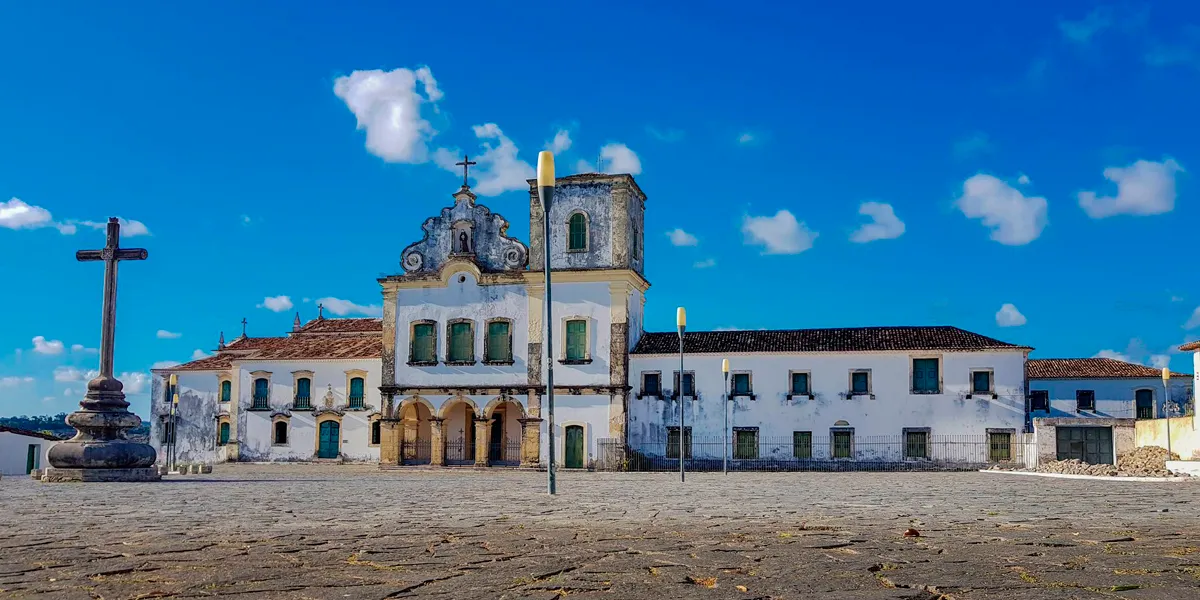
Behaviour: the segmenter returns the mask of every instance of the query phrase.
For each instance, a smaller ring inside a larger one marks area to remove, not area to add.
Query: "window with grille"
[[[802,459],[812,459],[812,432],[808,431],[795,431],[793,434],[793,454],[795,458]]]
[[[832,458],[851,458],[852,450],[853,433],[849,431],[831,431]]]
[[[587,244],[587,217],[582,213],[575,213],[570,216],[568,223],[569,234],[568,249],[577,251],[586,250]]]
[[[221,382],[220,389],[220,393],[219,402],[229,402],[231,399],[231,381],[226,380]]]
[[[934,394],[940,392],[940,380],[938,366],[938,359],[934,358],[912,359],[912,371],[913,375],[912,388],[914,393]]]
[[[432,363],[436,362],[436,348],[435,325],[431,323],[421,323],[413,325],[413,336],[411,341],[410,356],[410,362],[415,363]]]
[[[266,409],[269,405],[269,381],[265,378],[259,378],[254,381],[253,403],[252,408],[257,409]]]
[[[694,373],[690,372],[685,372],[683,380],[682,394],[686,397],[695,397]],[[674,396],[677,397],[679,396],[680,387],[679,372],[675,370],[673,379],[674,387]]]
[[[675,426],[667,428],[667,441],[666,454],[667,458],[673,458],[678,459],[680,455],[680,436],[679,427]],[[683,443],[684,447],[684,457],[690,459],[692,456],[692,427],[685,427]]]
[[[381,442],[381,422],[378,420],[374,420],[371,425],[370,442],[371,445],[379,445]]]
[[[365,394],[363,377],[353,377],[350,381],[348,400],[349,408],[354,409],[361,409],[364,405],[364,398]]]
[[[493,321],[488,324],[486,346],[486,360],[490,362],[512,362],[512,351],[511,328],[510,323],[505,321]]]
[[[450,324],[450,345],[447,360],[449,362],[473,362],[474,358],[473,351],[473,339],[472,324],[468,322],[458,322]]]
[[[810,394],[809,373],[791,373],[791,386],[790,384],[791,393],[795,395],[806,395]]]
[[[929,450],[928,446],[929,436],[929,432],[925,431],[904,431],[905,442],[904,457],[907,459],[925,459],[929,458]]]
[[[759,455],[758,432],[758,428],[734,428],[734,459],[757,459]]]
[[[989,460],[995,462],[1010,461],[1012,458],[1012,434],[1007,432],[992,432],[988,434],[989,442]]]
[[[566,322],[566,360],[571,361],[582,361],[586,359],[587,334],[587,322],[584,320],[571,320]]]
[[[869,380],[869,372],[865,371],[854,371],[851,376],[851,393],[855,395],[864,394],[868,394],[870,389]]]
[[[752,392],[751,377],[751,373],[734,373],[732,376],[732,395],[750,395]]]
[[[1048,411],[1050,407],[1048,397],[1048,391],[1044,390],[1034,390],[1030,392],[1030,411]]]
[[[1154,410],[1153,391],[1146,389],[1142,389],[1135,392],[1136,419],[1154,419]]]
[[[311,408],[311,379],[306,377],[297,379],[294,400],[294,408],[304,410]]]
[[[1095,411],[1095,401],[1094,390],[1077,390],[1076,394],[1077,410],[1082,411]]]
[[[990,393],[992,390],[992,373],[989,371],[974,371],[972,374],[972,393]]]
[[[643,396],[661,396],[661,375],[658,373],[643,373],[642,378],[642,392]]]
[[[274,439],[273,443],[277,445],[284,445],[288,443],[288,424],[284,421],[277,421],[274,425]]]

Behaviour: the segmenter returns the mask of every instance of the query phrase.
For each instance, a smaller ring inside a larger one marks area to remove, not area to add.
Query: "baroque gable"
[[[423,239],[408,246],[401,254],[401,266],[407,274],[436,273],[450,260],[467,260],[476,264],[482,272],[517,271],[524,270],[528,260],[528,247],[520,241],[506,235],[509,222],[502,216],[475,202],[476,197],[466,185],[453,195],[455,201],[453,206],[444,208],[438,216],[428,218],[422,225],[424,233]]]

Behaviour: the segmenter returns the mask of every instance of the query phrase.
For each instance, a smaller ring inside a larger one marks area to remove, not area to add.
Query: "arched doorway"
[[[442,406],[441,415],[444,420],[444,459],[446,465],[475,465],[476,451],[476,406],[468,399],[461,397],[456,397],[448,400],[446,404]]]
[[[401,464],[429,464],[431,460],[431,419],[433,415],[429,403],[421,399],[411,399],[402,403],[399,414],[401,431],[400,450]]]
[[[576,468],[581,469],[585,467],[584,460],[585,453],[584,448],[584,428],[579,425],[569,425],[565,427],[564,466],[567,468]]]
[[[488,441],[488,465],[510,466],[520,465],[521,457],[522,427],[520,420],[524,417],[524,411],[520,404],[511,400],[501,400],[490,405],[487,413],[489,430]]]
[[[340,423],[334,420],[328,420],[320,422],[319,426],[318,447],[317,458],[322,459],[333,459],[338,458],[340,451]]]

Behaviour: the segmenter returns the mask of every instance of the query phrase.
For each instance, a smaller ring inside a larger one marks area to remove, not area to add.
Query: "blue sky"
[[[648,329],[670,329],[676,305],[687,305],[692,329],[949,324],[1037,348],[1034,356],[1091,356],[1107,352],[1191,372],[1190,356],[1170,353],[1179,343],[1200,337],[1200,283],[1194,272],[1198,156],[1195,104],[1200,94],[1200,8],[1188,3],[1125,4],[1057,3],[841,3],[653,3],[533,3],[518,11],[508,3],[357,3],[337,8],[288,2],[112,3],[6,3],[0,10],[0,54],[6,58],[0,117],[0,278],[7,282],[0,333],[0,415],[71,411],[97,363],[102,267],[74,261],[74,250],[101,247],[104,234],[90,225],[115,215],[127,220],[125,244],[149,249],[150,259],[121,266],[117,369],[144,415],[147,370],[160,361],[185,361],[238,334],[245,316],[250,335],[277,335],[289,329],[295,310],[312,319],[317,299],[344,315],[372,314],[381,302],[376,276],[397,271],[400,251],[420,236],[421,221],[448,204],[461,179],[443,165],[454,151],[480,156],[474,188],[513,224],[509,232],[528,240],[528,196],[520,191],[539,150],[557,144],[560,175],[603,159],[605,171],[631,170],[647,194]]]

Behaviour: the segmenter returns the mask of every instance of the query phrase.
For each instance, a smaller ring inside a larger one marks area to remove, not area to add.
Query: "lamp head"
[[[173,386],[177,385],[177,375],[172,373],[169,377],[169,383],[172,387]]]
[[[554,158],[552,152],[548,151],[541,151],[538,156],[536,177],[539,190],[540,199],[542,206],[544,212],[548,212],[552,198],[555,181]]]
[[[686,311],[684,307],[677,307],[677,325],[680,329],[686,327]]]
[[[1168,385],[1170,377],[1170,372],[1168,367],[1162,367],[1161,375],[1164,385]]]
[[[176,392],[173,396],[173,404],[177,405],[179,402],[179,396]]]
[[[721,369],[723,374],[728,374],[730,370],[729,366],[729,362],[728,359],[723,359]]]

